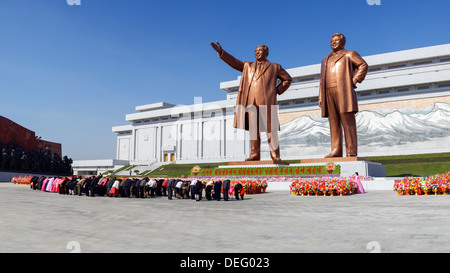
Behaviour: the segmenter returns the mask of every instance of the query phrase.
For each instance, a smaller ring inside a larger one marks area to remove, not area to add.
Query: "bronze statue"
[[[280,128],[278,117],[277,100],[277,94],[281,95],[288,89],[292,82],[292,78],[279,64],[270,62],[267,59],[269,52],[268,47],[264,45],[258,45],[255,51],[256,62],[249,62],[238,60],[225,51],[218,42],[210,44],[217,51],[220,58],[229,65],[242,73],[235,113],[234,123],[233,127],[248,130],[250,134],[251,148],[251,156],[246,161],[260,161],[260,132],[266,131],[272,160],[276,163],[281,163],[278,137],[278,132]],[[282,81],[277,85],[278,79]]]
[[[337,33],[332,36],[330,44],[333,52],[323,59],[321,65],[321,72],[319,94],[319,105],[321,109],[322,117],[328,117],[330,126],[331,144],[331,152],[326,158],[343,156],[342,145],[342,135],[341,124],[344,130],[346,150],[346,157],[357,156],[357,135],[355,115],[358,111],[357,97],[355,92],[356,84],[360,83],[364,80],[368,70],[368,66],[364,59],[355,51],[345,50],[345,46],[346,40],[343,34]]]

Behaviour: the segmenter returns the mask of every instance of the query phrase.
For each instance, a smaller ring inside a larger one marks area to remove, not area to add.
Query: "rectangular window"
[[[388,69],[395,69],[399,68],[406,67],[406,64],[398,64],[389,66],[388,65]]]

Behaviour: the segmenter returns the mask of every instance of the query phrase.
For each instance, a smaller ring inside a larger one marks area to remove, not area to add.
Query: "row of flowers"
[[[443,195],[450,194],[450,172],[440,174],[423,178],[421,177],[406,177],[401,180],[396,181],[394,184],[394,191],[399,195],[427,195],[431,194],[438,195]]]
[[[231,179],[230,182],[231,182],[230,193],[234,191],[234,189],[235,185],[239,183],[242,184],[244,193],[247,194],[254,194],[263,193],[265,192],[268,185],[267,180],[268,179]]]
[[[14,177],[11,179],[11,183],[16,184],[29,185],[32,178],[31,174],[30,176],[20,176]]]
[[[321,196],[350,195],[356,193],[358,186],[354,178],[355,177],[325,177],[321,178],[297,179],[290,184],[290,190],[291,194],[295,196],[299,195],[304,196]]]

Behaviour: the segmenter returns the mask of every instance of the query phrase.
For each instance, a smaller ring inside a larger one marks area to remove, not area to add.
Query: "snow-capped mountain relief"
[[[423,109],[407,107],[399,109],[385,108],[374,111],[360,111],[356,116],[358,135],[358,145],[373,145],[382,144],[385,146],[392,146],[399,145],[409,142],[420,142],[450,136],[450,104],[444,103],[435,103]],[[312,116],[302,116],[291,121],[281,126],[281,130],[279,136],[280,142],[280,146],[286,145],[311,146],[325,146],[329,145],[330,141],[329,127],[328,120],[317,115]]]

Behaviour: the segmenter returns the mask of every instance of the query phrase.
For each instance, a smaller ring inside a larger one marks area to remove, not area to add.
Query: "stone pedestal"
[[[303,159],[301,160],[301,164],[309,164],[313,163],[318,164],[326,164],[331,162],[337,165],[341,165],[341,172],[340,176],[344,177],[353,175],[356,171],[360,175],[378,177],[385,177],[386,173],[385,166],[379,163],[372,162],[368,159],[363,158],[359,157],[335,157],[333,158],[325,158]]]
[[[276,162],[271,160],[261,161],[247,161],[229,162],[228,165],[223,166],[219,166],[219,168],[235,167],[237,166],[248,167],[252,166],[255,167],[264,165],[267,166],[291,166],[289,167],[306,166],[325,165],[328,163],[333,163],[340,166],[340,177],[353,176],[357,171],[360,176],[385,177],[386,173],[385,166],[379,163],[372,162],[368,159],[359,157],[335,157],[333,158],[321,158],[305,159],[301,159],[300,163]]]
[[[334,157],[332,158],[319,158],[305,159],[301,159],[301,163],[325,163],[334,162],[332,163],[339,162],[346,162],[363,161],[370,162],[370,160],[365,158],[357,157]]]
[[[290,165],[290,163],[285,161],[276,161],[276,162],[272,160],[267,160],[263,161],[244,161],[228,162],[228,165],[237,166],[235,165],[239,166],[258,165]]]

